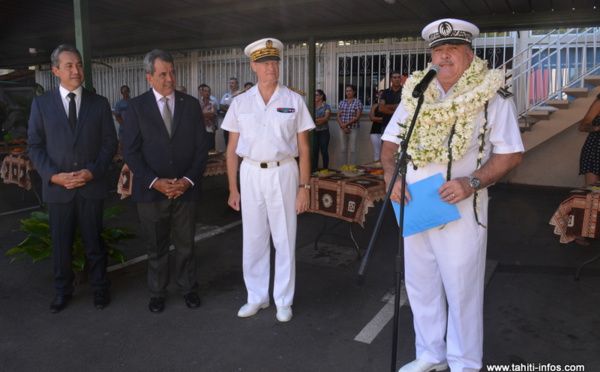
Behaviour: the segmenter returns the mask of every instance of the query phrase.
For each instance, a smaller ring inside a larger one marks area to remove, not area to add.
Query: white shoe
[[[412,362],[407,364],[400,368],[399,372],[424,372],[443,371],[449,368],[447,363],[436,364],[417,359]]]
[[[266,302],[259,304],[252,304],[248,303],[242,306],[238,312],[237,316],[243,318],[252,316],[256,314],[260,309],[264,309],[269,307],[270,304],[268,300]]]
[[[286,322],[290,321],[293,315],[292,311],[291,306],[277,306],[277,312],[276,316],[279,322]]]

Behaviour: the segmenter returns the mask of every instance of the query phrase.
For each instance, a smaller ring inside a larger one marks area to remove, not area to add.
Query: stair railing
[[[590,74],[597,73],[597,68],[600,61],[600,28],[586,28],[582,29],[570,29],[565,32],[554,30],[503,64],[500,68],[505,71],[505,79],[508,89],[514,93],[518,114],[523,117],[528,110],[540,106],[550,99],[566,99],[562,89],[568,86],[572,87],[578,85],[583,87],[583,78]]]

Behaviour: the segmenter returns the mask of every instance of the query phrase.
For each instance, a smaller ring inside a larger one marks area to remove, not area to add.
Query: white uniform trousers
[[[296,162],[292,161],[277,167],[265,169],[242,162],[240,169],[241,205],[243,224],[243,273],[248,295],[247,302],[251,304],[259,304],[269,300],[270,262],[270,236],[272,237],[276,253],[274,271],[274,281],[273,298],[277,306],[292,306],[295,288],[295,257],[297,222],[296,203],[299,181],[299,170]]]
[[[443,229],[436,227],[405,238],[405,262],[406,272],[405,283],[414,319],[416,354],[417,358],[433,363],[448,362],[452,372],[467,371],[479,371],[482,366],[483,342],[483,295],[485,274],[487,229],[476,224],[473,206],[473,195],[457,205],[462,219],[448,223]],[[485,225],[487,221],[487,190],[481,190],[480,198],[479,220]]]

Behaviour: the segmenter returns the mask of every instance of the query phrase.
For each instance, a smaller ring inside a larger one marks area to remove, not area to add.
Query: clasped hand
[[[153,188],[167,196],[170,199],[175,199],[182,195],[192,184],[185,178],[175,179],[160,178],[153,183]]]
[[[67,189],[72,189],[83,186],[88,182],[89,182],[93,179],[93,175],[88,169],[83,169],[75,172],[67,172],[54,174],[51,178],[50,181]]]

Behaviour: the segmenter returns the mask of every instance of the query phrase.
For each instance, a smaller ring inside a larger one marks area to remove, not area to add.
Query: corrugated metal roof
[[[600,25],[599,0],[331,0],[168,0],[89,0],[89,27],[91,35],[92,57],[140,54],[155,48],[178,50],[241,46],[259,38],[269,36],[278,38],[285,42],[306,41],[310,37],[321,40],[390,36],[418,36],[423,26],[434,20],[447,17],[465,19],[478,25],[483,32],[544,28],[593,26]],[[0,1],[0,66],[21,66],[48,62],[51,51],[61,43],[75,43],[73,0],[24,0],[24,1]],[[38,51],[36,55],[29,54],[30,47]]]

